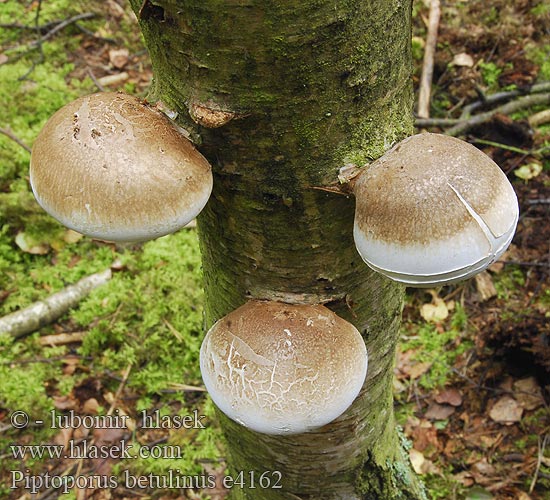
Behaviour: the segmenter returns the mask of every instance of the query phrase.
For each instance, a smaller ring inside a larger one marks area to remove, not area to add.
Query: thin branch
[[[97,16],[97,14],[92,12],[88,12],[73,16],[58,24],[52,29],[38,40],[32,43],[31,47],[42,43],[46,41],[52,37],[58,32],[73,23],[83,20],[89,19]]]
[[[497,113],[508,115],[518,111],[539,105],[546,105],[550,104],[550,93],[545,93],[541,94],[535,94],[522,97],[516,100],[503,105],[490,111],[476,115],[469,119],[461,122],[455,125],[446,131],[446,134],[453,136],[459,135],[469,130],[474,127],[487,122]]]
[[[462,112],[461,119],[465,119],[469,118],[472,112],[484,106],[499,103],[497,102],[507,101],[519,96],[540,93],[550,91],[550,82],[542,82],[523,89],[519,89],[511,91],[499,92],[492,94],[488,96],[484,96],[479,100],[469,104],[464,107]]]
[[[542,461],[544,457],[544,453],[548,440],[550,436],[549,435],[545,435],[541,443],[541,439],[539,435],[538,442],[538,453],[537,462],[535,470],[530,486],[528,493],[531,495],[536,485]]]
[[[104,92],[106,91],[105,87],[99,82],[97,78],[90,67],[89,69],[88,67],[87,72],[88,74],[91,79],[98,89],[99,91]]]
[[[42,346],[55,346],[64,345],[77,342],[81,342],[84,338],[87,332],[83,331],[77,332],[65,333],[50,335],[43,336],[39,338],[39,344]]]
[[[430,98],[434,64],[434,60],[440,16],[440,0],[431,0],[428,25],[428,30],[423,62],[423,66],[420,84],[418,107],[418,116],[422,118],[428,118],[430,113]]]
[[[127,367],[123,374],[123,377],[115,394],[109,409],[106,415],[112,415],[116,407],[117,403],[128,380],[133,364],[134,363],[130,362]]]
[[[76,305],[94,289],[106,283],[112,277],[111,268],[104,271],[88,276],[41,301],[35,303],[28,307],[0,318],[0,333],[7,333],[17,338],[33,332],[45,325],[54,321]]]
[[[534,128],[539,126],[550,122],[550,109],[546,109],[544,110],[534,114],[528,118],[528,122],[530,126]]]
[[[31,152],[31,148],[27,145],[20,139],[16,136],[8,129],[0,128],[0,134],[7,136],[9,138],[15,142],[29,153]]]

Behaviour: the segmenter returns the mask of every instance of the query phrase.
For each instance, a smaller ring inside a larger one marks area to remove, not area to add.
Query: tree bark
[[[244,471],[245,480],[253,470],[258,478],[264,471],[280,471],[283,489],[232,489],[233,499],[424,499],[423,490],[412,473],[397,433],[393,415],[392,378],[404,288],[369,270],[356,252],[352,235],[354,202],[350,198],[317,189],[336,182],[339,168],[349,163],[364,165],[412,132],[411,56],[410,52],[411,0],[280,0],[159,0],[151,1],[131,0],[151,55],[155,77],[149,100],[159,100],[174,113],[214,168],[214,192],[198,221],[206,290],[205,327],[251,298],[301,303],[323,303],[357,326],[365,339],[369,355],[369,371],[361,395],[342,417],[317,431],[295,436],[267,436],[250,431],[220,415],[232,472]],[[219,128],[200,127],[191,119],[189,109],[200,123],[197,114],[206,110],[222,122],[234,118]]]

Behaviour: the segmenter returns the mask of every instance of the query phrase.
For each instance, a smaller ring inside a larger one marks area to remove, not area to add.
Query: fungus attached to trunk
[[[302,433],[327,424],[342,414],[351,404],[358,394],[364,382],[367,370],[367,353],[363,339],[355,327],[322,305],[295,305],[265,301],[250,301],[219,320],[208,332],[201,347],[200,362],[203,380],[214,402],[228,417],[255,431],[270,434],[283,434]]]
[[[61,108],[48,120],[33,145],[30,168],[31,185],[38,203],[51,215],[69,228],[98,239],[121,242],[131,242],[148,240],[176,231],[195,217],[208,201],[212,187],[212,173],[208,162],[165,116],[149,107],[137,98],[119,93],[99,93],[82,97]]]
[[[354,232],[356,246],[363,260],[374,270],[410,286],[429,287],[461,281],[481,272],[504,252],[513,238],[519,215],[517,199],[513,189],[503,172],[490,158],[473,146],[457,138],[431,133],[426,133],[409,137],[398,144],[359,175],[354,186],[356,205]]]

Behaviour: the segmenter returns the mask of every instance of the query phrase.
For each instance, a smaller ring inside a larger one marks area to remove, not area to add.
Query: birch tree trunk
[[[251,298],[301,303],[323,303],[357,326],[366,341],[369,357],[369,374],[359,398],[341,418],[317,431],[295,436],[268,436],[249,431],[219,414],[227,441],[230,467],[233,473],[255,471],[257,479],[264,471],[280,471],[283,489],[232,489],[232,499],[422,499],[425,494],[410,469],[393,417],[392,376],[404,288],[368,270],[355,250],[352,234],[354,199],[317,189],[336,182],[339,168],[349,163],[364,165],[412,132],[412,94],[410,78],[410,0],[131,0],[151,56],[155,76],[150,101],[160,100],[179,120],[214,168],[214,194],[198,220],[206,290],[205,327]]]

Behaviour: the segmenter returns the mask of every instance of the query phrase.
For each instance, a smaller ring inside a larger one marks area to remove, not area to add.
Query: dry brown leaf
[[[52,398],[55,408],[59,410],[74,410],[77,406],[77,402],[72,398],[68,396],[55,396],[55,394]]]
[[[425,458],[425,456],[419,451],[413,448],[409,451],[409,455],[411,462],[412,466],[416,473],[421,475],[429,473],[439,473],[439,468],[431,461]]]
[[[451,416],[456,410],[453,406],[447,405],[441,405],[437,403],[432,403],[424,415],[428,420],[444,420]]]
[[[533,410],[539,407],[544,403],[541,389],[534,376],[516,381],[513,385],[514,397],[525,410]]]
[[[100,406],[96,398],[91,398],[87,400],[83,403],[82,410],[83,414],[92,415],[97,415],[99,410]]]
[[[18,232],[15,238],[15,243],[23,252],[28,253],[34,255],[44,255],[48,253],[50,249],[49,245],[46,243],[38,241],[23,232]]]
[[[472,486],[475,482],[472,475],[469,471],[463,471],[461,472],[453,475],[453,478],[463,485],[463,486],[468,487]]]
[[[523,413],[523,409],[516,400],[507,395],[499,399],[492,407],[489,414],[490,418],[496,422],[507,425],[511,425],[516,422],[520,421]]]
[[[411,438],[414,444],[415,449],[424,453],[429,456],[439,451],[441,445],[437,434],[437,430],[428,420],[423,420],[420,426],[417,427],[412,431]]]
[[[129,57],[129,50],[126,48],[122,48],[120,49],[113,49],[109,50],[109,60],[112,65],[117,69],[121,69],[128,63]]]
[[[462,405],[462,395],[457,389],[451,388],[450,389],[446,389],[442,391],[435,395],[434,399],[437,403],[442,404],[449,404],[456,407]]]
[[[431,362],[423,362],[421,363],[417,363],[409,367],[408,373],[409,377],[413,380],[418,378],[422,375],[428,371],[431,366]]]

